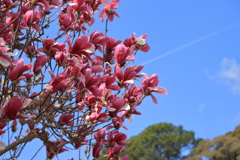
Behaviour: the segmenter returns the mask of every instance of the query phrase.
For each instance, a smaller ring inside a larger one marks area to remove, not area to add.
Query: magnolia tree
[[[103,155],[107,159],[120,160],[119,153],[124,152],[123,148],[127,143],[125,134],[118,131],[120,127],[127,129],[124,125],[125,118],[131,121],[132,114],[141,115],[137,108],[146,96],[151,96],[153,102],[158,103],[152,92],[167,94],[165,89],[157,86],[159,81],[156,74],[150,76],[140,73],[144,66],[131,65],[138,51],[148,52],[150,48],[146,40],[147,34],[136,38],[134,34],[123,41],[107,36],[107,29],[108,21],[112,22],[115,16],[120,17],[115,10],[118,8],[119,0],[84,0],[0,0],[0,77],[1,81],[0,90],[0,155],[7,159],[14,159],[19,158],[26,145],[35,139],[39,139],[46,149],[46,159],[52,159],[60,153],[84,147],[87,158],[93,157],[96,159]],[[103,33],[96,31],[89,33],[88,27],[94,25],[94,16],[100,11],[98,15],[100,21],[106,23],[106,29]],[[52,26],[58,21],[55,37],[46,37],[47,29],[53,31]],[[107,155],[101,154],[102,148],[107,148]],[[139,86],[136,85],[136,80],[140,80]],[[127,155],[122,158],[128,160]]]

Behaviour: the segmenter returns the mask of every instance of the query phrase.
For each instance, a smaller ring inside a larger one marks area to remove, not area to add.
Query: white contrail
[[[227,27],[214,32],[203,37],[195,40],[182,46],[170,51],[163,54],[159,56],[145,62],[140,65],[145,65],[152,62],[164,57],[168,55],[183,49],[194,44],[204,40],[215,35],[220,33],[231,28],[236,26],[240,24],[240,22],[233,24]]]

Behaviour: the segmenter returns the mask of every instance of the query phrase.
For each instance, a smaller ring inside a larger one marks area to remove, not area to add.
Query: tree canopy
[[[146,128],[143,132],[136,136],[134,136],[129,139],[128,140],[129,144],[125,147],[126,151],[124,153],[129,155],[130,160],[168,160],[183,159],[185,156],[181,153],[186,149],[190,149],[196,145],[199,140],[200,139],[196,140],[194,137],[194,132],[192,131],[188,131],[184,130],[182,126],[174,126],[173,124],[169,123],[160,123],[153,125]],[[105,158],[101,158],[98,160],[102,160]]]
[[[240,160],[240,126],[237,126],[235,130],[233,132],[229,132],[224,135],[220,136],[217,137],[212,140],[204,140],[199,143],[197,147],[192,150],[190,154],[190,157],[185,159],[186,160],[203,160],[207,158],[209,160]]]

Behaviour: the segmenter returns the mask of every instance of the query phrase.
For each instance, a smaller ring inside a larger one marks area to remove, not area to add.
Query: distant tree
[[[204,159],[213,160],[240,160],[240,126],[238,126],[233,132],[229,132],[222,136],[219,136],[215,138],[212,140],[204,140],[200,142],[196,148],[192,149],[192,150],[190,153],[190,157],[185,159],[186,160],[206,160]]]
[[[185,157],[180,153],[186,149],[191,150],[193,146],[194,148],[200,139],[196,140],[194,137],[194,132],[192,131],[188,131],[184,130],[182,126],[174,126],[173,124],[169,123],[160,123],[147,127],[143,132],[136,136],[131,137],[128,141],[130,143],[125,147],[126,151],[124,153],[129,155],[130,160],[181,160]],[[97,160],[105,160],[102,157]]]

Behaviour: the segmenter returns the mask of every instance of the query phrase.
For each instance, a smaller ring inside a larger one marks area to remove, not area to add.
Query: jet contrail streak
[[[233,24],[227,27],[214,32],[203,37],[195,40],[182,46],[170,51],[163,54],[159,56],[145,62],[140,65],[145,65],[152,62],[164,57],[178,51],[190,46],[194,44],[204,40],[213,36],[227,30],[240,24],[240,22]]]

